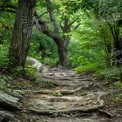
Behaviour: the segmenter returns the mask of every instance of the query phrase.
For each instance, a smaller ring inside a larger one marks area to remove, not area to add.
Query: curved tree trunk
[[[69,63],[67,52],[67,48],[64,43],[62,39],[60,38],[56,38],[58,39],[54,39],[55,42],[57,46],[58,56],[59,56],[59,60],[58,64],[62,66],[67,66]]]
[[[68,41],[64,39],[66,38],[61,37],[59,31],[59,27],[57,22],[52,8],[52,4],[50,0],[46,0],[47,8],[48,12],[49,10],[50,19],[52,22],[54,30],[55,35],[58,35],[56,36],[60,38],[55,39],[54,37],[53,39],[55,42],[57,46],[57,50],[59,58],[59,60],[58,64],[62,66],[64,66],[68,65],[69,61],[68,60],[67,50],[68,44],[66,47],[65,42]]]
[[[48,36],[53,39],[57,46],[57,50],[59,58],[59,65],[63,66],[67,66],[69,63],[67,52],[67,47],[66,47],[64,42],[66,41],[59,35],[61,34],[57,34],[55,33],[50,31],[50,30],[46,24],[42,19],[38,17],[37,13],[35,13],[35,16],[33,18],[33,24],[37,26],[35,27],[39,28],[37,29],[42,32]],[[45,29],[42,29],[43,28]]]
[[[18,3],[17,11],[16,16],[14,27],[14,30],[10,46],[9,53],[10,67],[11,69],[15,68],[19,66],[24,70],[25,60],[26,62],[26,57],[28,53],[29,50],[30,40],[32,28],[32,23],[33,11],[34,5],[35,7],[36,0],[19,0]]]

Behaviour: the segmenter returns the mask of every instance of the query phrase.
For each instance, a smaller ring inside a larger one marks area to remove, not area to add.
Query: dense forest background
[[[120,122],[122,119],[122,48],[122,0],[0,0],[0,122],[68,122]]]
[[[91,72],[96,78],[96,76],[104,78],[113,78],[122,80],[121,68],[120,68],[122,60],[121,58],[122,50],[122,2],[118,0],[114,1],[115,0],[104,1],[106,0],[72,0],[74,1],[65,0],[61,1],[57,0],[30,1],[32,2],[22,0],[22,1],[17,3],[17,1],[13,0],[1,0],[0,3],[0,66],[1,71],[7,70],[12,71],[26,70],[29,64],[25,63],[27,55],[39,60],[41,62],[46,65],[50,65],[52,67],[59,65],[63,67],[73,68],[79,72]],[[17,26],[18,23],[21,26]],[[25,35],[22,38],[21,35]],[[31,27],[32,29],[32,35],[31,32]],[[23,3],[23,8],[21,7]],[[29,40],[31,36],[31,41]],[[35,11],[33,10],[35,7]]]

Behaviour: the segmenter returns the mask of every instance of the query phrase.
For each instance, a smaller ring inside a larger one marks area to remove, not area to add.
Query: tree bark
[[[114,58],[115,56],[115,63],[118,68],[120,77],[120,81],[122,82],[122,72],[121,68],[122,64],[122,52],[121,54],[122,50],[122,38],[121,34],[120,29],[122,25],[122,15],[121,13],[120,18],[117,22],[117,26],[116,27],[113,31],[114,31],[114,36],[113,34],[114,40],[114,48],[116,49],[114,53],[115,53]]]
[[[64,41],[60,38],[56,38],[58,39],[54,39],[55,43],[56,43],[58,52],[59,60],[58,64],[62,66],[68,66],[69,62],[67,52],[67,48],[64,43]]]
[[[57,46],[58,56],[59,56],[59,60],[58,64],[64,66],[68,65],[69,61],[68,60],[67,47],[69,47],[65,45],[66,40],[64,39],[66,38],[61,37],[59,31],[59,27],[56,20],[53,10],[51,1],[50,0],[46,0],[47,8],[48,12],[49,10],[50,19],[52,22],[55,34],[56,35],[58,35],[56,36],[60,38],[55,38],[57,39],[53,38]]]
[[[19,66],[24,70],[25,60],[26,62],[26,57],[28,53],[29,49],[30,41],[32,29],[32,20],[34,7],[36,3],[36,0],[19,0],[18,3],[17,11],[16,13],[16,17],[15,21],[13,34],[10,46],[9,52],[10,68],[11,69],[13,69]]]

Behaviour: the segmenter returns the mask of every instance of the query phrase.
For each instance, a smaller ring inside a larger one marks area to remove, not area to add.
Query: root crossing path
[[[103,116],[98,115],[98,110],[100,110],[104,105],[104,101],[102,100],[102,96],[106,93],[104,92],[91,90],[91,86],[92,86],[95,80],[89,75],[77,74],[75,71],[71,70],[64,70],[56,68],[51,68],[45,73],[41,73],[41,80],[39,85],[42,86],[48,86],[51,88],[44,88],[44,87],[37,90],[30,90],[32,91],[26,90],[22,90],[25,94],[25,96],[23,100],[23,108],[22,113],[24,113],[24,119],[26,119],[26,121],[33,122],[104,122],[108,119]],[[50,87],[55,86],[52,88]]]

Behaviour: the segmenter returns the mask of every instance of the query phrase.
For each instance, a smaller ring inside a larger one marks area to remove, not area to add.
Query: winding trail
[[[28,91],[28,90],[22,91],[25,92],[25,96],[23,100],[23,108],[22,112],[23,114],[23,118],[28,122],[107,122],[107,118],[103,116],[101,117],[99,116],[97,111],[99,111],[104,105],[104,100],[103,102],[102,97],[105,93],[106,92],[99,91],[95,91],[90,89],[93,84],[95,80],[91,76],[87,76],[83,74],[81,75],[72,70],[64,70],[57,68],[51,68],[45,73],[40,73],[41,77],[40,86],[43,85],[48,84],[52,84],[56,87],[48,89],[44,88],[41,88],[37,90]]]

